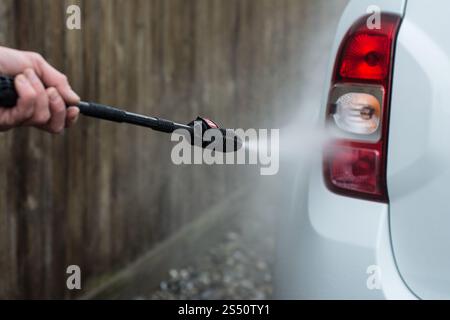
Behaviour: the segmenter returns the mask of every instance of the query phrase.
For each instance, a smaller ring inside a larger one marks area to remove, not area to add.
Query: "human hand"
[[[16,50],[0,46],[0,74],[15,76],[15,85],[19,98],[17,104],[14,108],[2,108],[0,105],[0,131],[5,131],[15,127],[24,126],[33,126],[52,133],[59,133],[63,131],[65,127],[69,127],[75,123],[79,114],[79,109],[75,106],[79,103],[80,99],[76,93],[71,89],[66,76],[53,67],[40,55],[36,53]],[[66,109],[66,105],[72,106]]]

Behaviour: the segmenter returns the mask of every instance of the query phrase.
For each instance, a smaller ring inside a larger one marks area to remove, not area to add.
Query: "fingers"
[[[41,78],[47,87],[55,87],[58,91],[65,102],[69,105],[77,105],[80,100],[79,96],[73,91],[69,84],[66,76],[58,71],[53,67],[44,59],[39,54],[33,53],[29,53],[35,64],[39,74]]]
[[[50,119],[46,125],[39,127],[51,133],[57,134],[61,133],[64,129],[69,127],[76,123],[79,115],[79,109],[76,107],[70,107],[66,109],[66,106],[64,100],[56,89],[52,87],[47,89],[47,93],[49,100],[49,107],[51,115]]]
[[[19,98],[16,107],[9,109],[10,113],[2,116],[7,118],[2,120],[4,130],[12,127],[24,125],[27,126],[33,126],[42,129],[51,133],[61,133],[65,127],[69,127],[76,122],[79,114],[79,109],[76,107],[71,107],[66,110],[66,104],[60,92],[54,87],[46,89],[34,71],[28,68],[24,73],[19,75],[15,78],[16,88]]]
[[[10,129],[21,125],[25,122],[29,120],[33,116],[35,108],[35,100],[37,95],[32,85],[24,75],[20,75],[15,78],[15,87],[18,94],[19,98],[15,107],[13,108],[0,108],[0,131],[5,131]]]
[[[66,124],[66,128],[68,128],[75,124],[77,122],[80,112],[79,108],[77,107],[70,107],[67,109]]]
[[[46,91],[42,83],[36,74],[32,69],[26,69],[24,74],[29,82],[33,88],[35,93],[34,112],[32,117],[24,123],[25,125],[40,126],[44,125],[50,120],[49,99]]]
[[[49,104],[49,111],[51,115],[50,120],[43,126],[41,128],[55,134],[61,133],[64,129],[66,120],[66,108],[65,103],[59,93],[55,88],[51,87],[46,90],[46,95],[48,96]]]
[[[16,107],[11,109],[10,115],[8,123],[9,126],[17,126],[31,119],[34,114],[37,94],[32,85],[27,78],[22,73],[15,78],[15,85],[19,98]]]

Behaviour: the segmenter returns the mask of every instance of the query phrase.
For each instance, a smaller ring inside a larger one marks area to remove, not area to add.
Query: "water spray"
[[[186,132],[190,135],[188,138],[192,145],[197,141],[201,141],[201,147],[207,148],[213,145],[214,139],[207,141],[203,139],[203,136],[199,136],[209,130],[218,130],[221,134],[214,134],[213,137],[221,136],[223,141],[223,146],[217,151],[232,152],[239,150],[242,146],[242,142],[240,138],[232,132],[234,130],[220,128],[215,122],[209,119],[199,117],[190,123],[186,125],[160,118],[125,111],[121,109],[106,105],[90,102],[81,101],[77,106],[82,114],[89,117],[120,123],[125,123],[150,128],[156,131],[167,133],[172,133],[177,130],[181,132]],[[14,78],[0,75],[0,106],[6,108],[12,108],[17,104],[18,96],[14,84]],[[201,131],[194,130],[194,126],[198,122],[201,126]]]

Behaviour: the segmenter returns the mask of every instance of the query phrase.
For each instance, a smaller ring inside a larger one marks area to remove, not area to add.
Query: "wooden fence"
[[[299,86],[308,79],[304,60],[314,63],[314,55],[323,56],[326,52],[310,53],[310,43],[319,43],[325,50],[333,35],[331,31],[327,39],[315,39],[314,33],[325,24],[335,24],[344,1],[311,0],[120,0],[76,1],[37,0],[0,0],[0,45],[39,52],[55,66],[68,75],[74,88],[83,99],[125,107],[131,111],[164,117],[187,123],[199,114],[208,116],[231,128],[280,128],[290,117],[296,109],[295,99],[306,93]],[[53,136],[34,129],[23,128],[0,134],[0,298],[69,298],[74,296],[66,287],[66,267],[75,264],[81,267],[83,278],[92,285],[118,270],[157,245],[249,179],[252,169],[236,166],[174,166],[170,160],[171,143],[168,136],[140,128],[81,118],[77,126],[61,135]],[[79,4],[82,15],[82,30],[66,29],[66,7],[71,4]],[[317,65],[317,72],[324,72],[323,65]]]

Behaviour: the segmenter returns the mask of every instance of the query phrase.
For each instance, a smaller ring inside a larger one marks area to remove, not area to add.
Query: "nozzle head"
[[[217,123],[207,118],[197,117],[198,118],[188,124],[192,129],[191,132],[191,144],[195,145],[197,141],[201,141],[201,147],[215,150],[221,152],[234,152],[240,149],[243,145],[242,141],[234,132],[234,130],[228,129],[223,129],[218,127]],[[222,140],[220,142],[216,142],[217,138]]]

